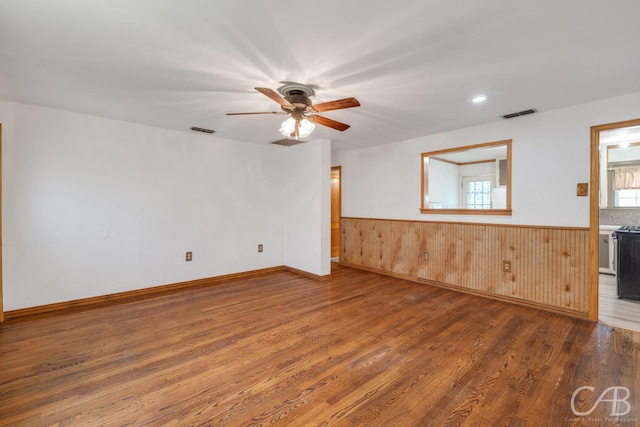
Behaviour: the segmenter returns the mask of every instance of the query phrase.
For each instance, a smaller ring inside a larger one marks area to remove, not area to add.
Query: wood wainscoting
[[[589,314],[589,228],[583,228],[530,226],[350,218],[343,218],[340,264],[394,276],[561,313],[587,319]],[[510,261],[510,272],[503,271],[503,261]]]

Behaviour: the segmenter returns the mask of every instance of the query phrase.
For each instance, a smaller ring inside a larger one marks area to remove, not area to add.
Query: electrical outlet
[[[426,252],[423,252],[423,259],[424,261],[428,261],[429,259],[429,257],[428,252],[424,251]]]
[[[503,272],[509,273],[510,271],[511,273],[511,261],[505,261],[507,260],[503,261],[503,268],[502,266]]]
[[[261,253],[262,253],[264,248],[263,249],[263,244],[258,244],[258,252]]]
[[[193,252],[190,251],[186,252],[185,261],[190,262],[188,261],[192,261],[192,253]]]

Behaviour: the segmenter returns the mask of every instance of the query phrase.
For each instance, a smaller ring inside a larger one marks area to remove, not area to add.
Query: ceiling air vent
[[[271,144],[279,145],[284,146],[292,146],[301,143],[305,142],[301,140],[290,139],[284,138],[286,139],[282,139],[275,141],[271,142]]]
[[[190,128],[191,130],[208,134],[212,134],[216,131],[213,130],[194,126]]]
[[[532,114],[536,112],[536,110],[534,109],[529,109],[527,110],[523,110],[523,111],[506,114],[502,116],[504,119],[508,119],[516,117],[521,116]]]

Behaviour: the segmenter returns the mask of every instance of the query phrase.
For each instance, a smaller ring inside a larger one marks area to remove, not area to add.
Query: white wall
[[[424,205],[425,208],[433,207],[444,208],[460,208],[460,167],[452,163],[440,161],[436,159],[429,159],[428,172],[428,200],[429,204]]]
[[[285,265],[320,276],[330,275],[330,198],[331,148],[329,140],[318,140],[307,143],[295,145],[286,149],[283,169],[285,178],[283,195],[284,203],[284,261]]]
[[[418,220],[453,221],[589,227],[589,197],[576,197],[576,183],[590,181],[590,127],[620,121],[640,118],[640,92],[620,97],[563,109],[491,123],[486,125],[364,149],[334,153],[333,165],[342,165],[342,215],[348,217],[361,217]],[[420,153],[493,141],[512,139],[512,216],[462,215],[420,214]]]
[[[342,215],[353,217],[507,223],[530,225],[589,226],[589,197],[576,197],[576,182],[589,182],[590,126],[640,117],[640,93],[588,104],[367,149],[330,153],[329,141],[318,141],[288,148],[246,143],[193,133],[169,130],[11,102],[0,102],[0,120],[3,124],[3,251],[4,309],[10,310],[274,266],[286,265],[322,276],[330,273],[330,165],[342,165]],[[434,215],[420,215],[420,153],[428,151],[513,138],[513,217]],[[184,251],[193,251],[194,261],[184,262]],[[264,244],[265,253],[257,254],[258,243]]]
[[[0,120],[3,124],[3,223],[4,309],[10,310],[282,265],[284,243],[282,186],[284,181],[282,147],[252,144],[188,132],[175,131],[23,104],[2,101],[0,105]],[[184,262],[185,251],[193,251],[193,262]],[[264,253],[257,254],[258,243],[264,244]]]
[[[476,176],[484,176],[493,175],[495,179],[496,169],[496,165],[495,161],[490,163],[481,163],[466,165],[461,165],[459,169],[459,174],[458,181],[461,181],[463,177]]]

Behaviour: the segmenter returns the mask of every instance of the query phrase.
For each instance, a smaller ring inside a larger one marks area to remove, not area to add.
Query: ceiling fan
[[[268,88],[254,88],[259,92],[281,105],[282,111],[264,112],[228,113],[226,115],[245,115],[262,114],[291,115],[282,125],[280,131],[283,135],[296,138],[303,138],[309,135],[315,127],[313,122],[343,132],[351,126],[319,115],[317,113],[360,106],[358,100],[352,97],[338,100],[320,103],[314,105],[309,98],[316,94],[310,86],[297,83],[287,83],[276,91]]]

